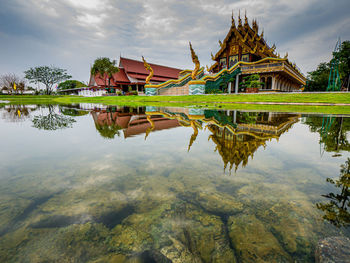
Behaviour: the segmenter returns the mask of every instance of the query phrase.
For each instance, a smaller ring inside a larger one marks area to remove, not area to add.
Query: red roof
[[[125,70],[128,75],[131,73],[135,73],[144,75],[145,76],[144,80],[149,74],[149,73],[144,67],[144,62],[135,60],[121,57],[120,60],[119,66],[125,69]],[[167,79],[165,80],[172,79],[177,79],[179,74],[182,70],[180,69],[173,68],[150,63],[151,66],[154,71],[154,77],[162,77]],[[152,77],[151,82],[153,79]]]
[[[117,73],[115,73],[110,81],[110,86],[116,86],[119,84],[124,84],[126,85],[131,84],[129,77],[137,80],[137,83],[141,84],[145,84],[145,81],[149,73],[144,67],[144,62],[135,60],[121,57],[120,60],[119,67],[120,71]],[[154,75],[151,80],[157,82],[164,82],[170,79],[178,79],[179,73],[183,70],[154,64],[150,64],[154,71]],[[105,80],[97,74],[94,78],[97,86],[105,86]],[[90,85],[92,86],[95,84],[91,83]],[[108,79],[106,83],[108,86]],[[104,76],[107,78],[107,75]]]

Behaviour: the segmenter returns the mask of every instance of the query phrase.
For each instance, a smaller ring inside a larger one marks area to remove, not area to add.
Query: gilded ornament
[[[142,61],[143,59],[145,69],[150,72],[147,78],[146,79],[146,84],[150,84],[150,81],[153,76],[154,72],[150,65],[147,63],[143,56],[142,57]]]
[[[192,71],[192,75],[191,76],[193,80],[197,78],[196,77],[200,67],[200,63],[198,57],[195,53],[195,52],[192,47],[191,42],[189,42],[191,52],[192,60],[195,65],[195,69]]]

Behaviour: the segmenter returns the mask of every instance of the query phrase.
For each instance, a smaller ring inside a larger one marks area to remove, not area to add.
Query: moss
[[[262,222],[257,219],[254,215],[242,215],[238,216],[233,216],[228,219],[229,231],[229,235],[237,251],[242,262],[291,262],[292,260],[290,256],[284,250],[272,233],[268,231]]]

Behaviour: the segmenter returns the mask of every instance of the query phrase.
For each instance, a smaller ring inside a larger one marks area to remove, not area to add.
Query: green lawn
[[[350,114],[350,106],[345,106],[299,105],[280,105],[258,104],[239,104],[239,102],[259,102],[289,103],[293,102],[300,103],[324,103],[341,104],[345,103],[350,104],[350,93],[326,93],[322,94],[318,93],[312,94],[299,93],[295,94],[253,94],[223,95],[207,95],[185,96],[121,96],[99,97],[56,96],[0,96],[0,100],[7,100],[12,103],[29,104],[44,104],[49,103],[58,104],[81,103],[99,103],[109,105],[142,106],[152,105],[153,106],[189,106],[209,108],[239,109],[246,110],[263,110],[293,112],[310,112],[342,114]]]

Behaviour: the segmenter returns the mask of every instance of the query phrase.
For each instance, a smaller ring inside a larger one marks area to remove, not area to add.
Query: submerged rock
[[[293,262],[290,256],[286,253],[273,234],[267,230],[262,222],[257,219],[254,215],[242,215],[238,217],[233,216],[229,218],[228,222],[229,234],[231,240],[234,245],[237,252],[240,256],[241,262]]]
[[[315,261],[318,263],[349,263],[350,261],[350,239],[349,239],[345,237],[337,236],[339,237],[329,237],[322,240],[318,243],[315,253]]]

